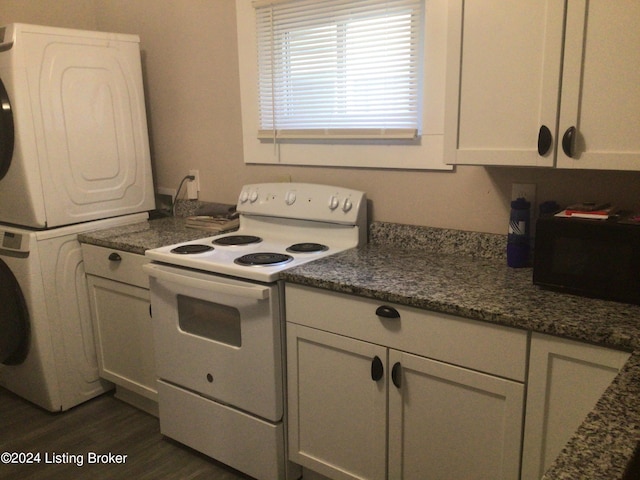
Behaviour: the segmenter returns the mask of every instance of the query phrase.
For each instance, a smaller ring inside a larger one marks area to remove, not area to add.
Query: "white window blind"
[[[419,134],[422,102],[421,96],[423,0],[258,0],[254,2],[257,25],[259,121],[259,139],[357,139],[378,138],[401,139],[414,138]]]

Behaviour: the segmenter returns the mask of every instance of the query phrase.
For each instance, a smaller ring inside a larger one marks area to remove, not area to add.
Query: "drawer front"
[[[149,289],[149,285],[148,276],[142,271],[142,265],[150,262],[145,256],[128,252],[87,244],[81,244],[85,268],[86,273]]]
[[[282,422],[273,424],[231,408],[159,380],[158,384],[159,400],[159,413],[161,433],[253,477],[265,480],[276,480],[288,478],[286,472],[287,465],[284,442],[284,427]],[[290,478],[299,478],[295,474]]]
[[[523,382],[525,378],[528,336],[526,331],[429,311],[323,290],[291,284],[286,285],[286,308],[287,322],[295,323],[362,340],[418,355]],[[388,318],[375,314],[379,306],[391,306],[400,314],[399,318]]]

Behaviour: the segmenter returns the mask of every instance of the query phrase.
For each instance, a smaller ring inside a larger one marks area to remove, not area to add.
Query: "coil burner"
[[[257,236],[251,235],[231,235],[223,237],[217,239],[212,242],[214,245],[225,246],[236,246],[253,244],[262,242],[262,238]]]
[[[215,249],[209,245],[199,244],[185,244],[187,245],[182,245],[172,249],[171,253],[186,255],[191,254],[197,254],[207,252]]]
[[[292,256],[284,254],[268,252],[258,252],[241,256],[234,260],[234,263],[245,266],[272,266],[285,264],[293,260]]]
[[[306,242],[304,243],[300,243],[294,244],[288,247],[286,251],[293,253],[310,253],[323,252],[328,250],[330,248],[327,246],[322,244],[310,242]]]

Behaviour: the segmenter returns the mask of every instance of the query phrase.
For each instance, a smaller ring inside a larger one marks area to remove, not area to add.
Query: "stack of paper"
[[[228,217],[216,216],[196,215],[198,216],[191,216],[186,218],[185,225],[190,228],[194,228],[208,231],[214,233],[222,233],[238,229],[239,221],[238,217],[230,219]]]
[[[554,216],[561,217],[581,218],[594,219],[607,219],[617,211],[617,208],[608,203],[601,204],[591,203],[581,203],[568,206],[565,210],[559,212]]]

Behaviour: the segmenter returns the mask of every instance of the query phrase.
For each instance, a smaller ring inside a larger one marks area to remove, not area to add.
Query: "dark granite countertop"
[[[205,231],[186,227],[184,218],[176,217],[168,217],[122,226],[83,233],[77,236],[80,242],[129,252],[137,254],[144,255],[145,250],[210,236],[211,234]]]
[[[398,234],[392,225],[373,224],[371,232],[371,243],[364,247],[343,252],[285,271],[284,278],[289,282],[421,308],[601,345],[633,352],[630,359],[551,467],[543,479],[622,479],[640,436],[640,306],[581,297],[544,290],[532,284],[531,268],[511,269],[502,254],[506,239],[484,236],[469,243],[457,233],[449,240],[445,230],[415,228]],[[464,251],[454,248],[462,239],[466,246]],[[467,248],[472,243],[482,250],[474,251]],[[422,242],[406,241],[413,237],[420,237]],[[494,254],[485,254],[493,248]]]
[[[215,208],[223,210],[233,206],[225,204],[195,201],[179,201],[176,207],[176,217],[163,217],[143,222],[79,234],[78,238],[80,242],[128,252],[143,255],[146,250],[207,237],[214,235],[211,231],[186,226],[185,220],[187,216],[197,214],[200,208]]]
[[[587,298],[544,290],[532,284],[532,268],[511,269],[501,260],[466,257],[458,255],[405,250],[377,245],[368,245],[362,248],[350,250],[287,270],[283,275],[285,280],[296,283],[460,316],[569,338],[630,351],[640,348],[640,306]]]

